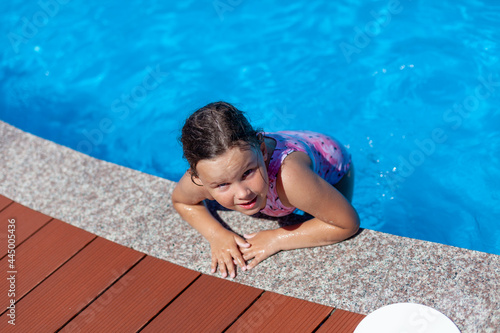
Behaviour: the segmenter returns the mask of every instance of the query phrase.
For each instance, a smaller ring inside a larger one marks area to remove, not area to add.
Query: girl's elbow
[[[344,223],[343,226],[331,226],[331,233],[326,233],[327,237],[325,241],[327,245],[328,244],[332,244],[336,243],[341,242],[352,237],[352,236],[356,235],[359,230],[359,218],[348,220],[348,223]]]
[[[348,230],[348,235],[346,239],[351,237],[357,234],[360,228],[359,221],[359,219],[356,224],[355,224],[349,229]]]
[[[171,200],[171,204],[177,211],[177,207],[176,207],[179,202],[173,194],[172,197],[169,199],[171,199],[170,202]]]
[[[343,229],[344,240],[349,238],[353,236],[358,233],[360,226],[360,222],[359,217],[356,212],[355,214],[348,219],[349,222],[347,224]]]
[[[349,229],[350,233],[349,237],[353,236],[359,231],[360,227],[360,221],[359,216],[355,210],[354,215],[351,219],[351,224]]]
[[[182,205],[182,202],[174,195],[172,195],[171,200],[172,207],[179,213],[180,213],[180,205]]]

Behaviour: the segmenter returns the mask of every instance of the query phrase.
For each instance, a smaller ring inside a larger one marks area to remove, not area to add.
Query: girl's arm
[[[278,175],[277,184],[278,195],[282,203],[286,206],[292,206],[311,214],[314,218],[303,223],[271,230],[267,230],[245,236],[252,247],[241,249],[245,260],[253,259],[247,268],[253,268],[261,261],[278,251],[327,245],[342,241],[355,234],[359,228],[359,216],[352,206],[338,190],[311,170],[311,160],[305,153],[295,152],[286,158]]]
[[[182,218],[187,222],[209,241],[211,248],[212,258],[211,270],[214,274],[218,266],[223,277],[227,277],[228,272],[231,277],[235,276],[234,261],[245,271],[246,265],[238,246],[242,248],[250,246],[243,238],[232,232],[226,229],[213,217],[202,201],[210,197],[203,188],[192,183],[190,175],[187,171],[174,189],[172,196],[173,205]]]

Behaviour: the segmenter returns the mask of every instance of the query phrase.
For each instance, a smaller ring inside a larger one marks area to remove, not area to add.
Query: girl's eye
[[[223,189],[224,188],[229,184],[227,183],[223,183],[218,185],[217,184],[217,188]]]
[[[250,175],[254,172],[254,169],[250,169],[248,170],[244,173],[242,178],[244,179]]]

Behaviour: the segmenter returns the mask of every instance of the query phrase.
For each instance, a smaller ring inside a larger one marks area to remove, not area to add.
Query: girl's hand
[[[239,265],[243,271],[247,268],[240,249],[246,248],[250,246],[245,240],[245,239],[228,230],[224,229],[224,231],[220,232],[210,242],[212,256],[211,273],[216,273],[217,266],[223,278],[227,277],[228,272],[233,279],[236,275],[235,264]]]
[[[246,269],[251,269],[253,268],[262,261],[281,250],[278,246],[277,242],[277,238],[275,234],[275,230],[264,230],[256,233],[248,234],[243,235],[250,245],[249,247],[240,248],[241,253],[243,253],[243,259],[246,261],[252,259],[254,259],[247,265]]]

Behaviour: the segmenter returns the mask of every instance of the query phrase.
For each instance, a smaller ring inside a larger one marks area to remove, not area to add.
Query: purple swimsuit
[[[278,173],[285,158],[290,154],[297,151],[304,152],[311,158],[314,172],[333,185],[337,183],[349,170],[351,162],[351,157],[344,146],[334,139],[325,135],[313,132],[305,131],[283,131],[279,132],[266,133],[265,136],[275,139],[277,144],[271,158],[268,169],[269,185],[266,207],[259,212],[271,216],[278,217],[287,215],[293,212],[297,208],[293,207],[285,207],[278,197],[276,186],[276,178]]]

